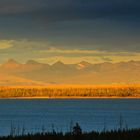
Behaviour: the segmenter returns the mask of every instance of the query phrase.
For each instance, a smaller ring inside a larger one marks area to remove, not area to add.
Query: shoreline
[[[84,85],[86,86],[78,85],[58,85],[56,86],[45,86],[47,87],[41,86],[33,86],[29,87],[25,86],[24,87],[18,86],[11,87],[9,86],[0,88],[0,99],[140,99],[140,85],[101,85],[97,86],[93,85]]]
[[[58,96],[54,97],[48,97],[44,96],[40,97],[38,96],[36,97],[0,97],[0,101],[2,99],[140,99],[140,97],[119,97],[115,96],[109,97],[106,96],[102,97],[96,96],[98,97],[88,97],[76,96],[78,97],[74,96],[70,97],[65,96],[61,97]]]

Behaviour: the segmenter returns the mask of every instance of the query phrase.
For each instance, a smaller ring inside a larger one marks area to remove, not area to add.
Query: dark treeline
[[[0,137],[0,140],[140,140],[140,129],[121,129],[109,131],[97,132],[94,131],[90,132],[83,132],[79,124],[77,122],[73,127],[71,131],[69,132],[64,133],[62,132],[57,132],[54,130],[51,131],[53,132],[44,132],[33,134],[29,134],[17,136],[18,135],[14,136],[12,135],[5,137]]]

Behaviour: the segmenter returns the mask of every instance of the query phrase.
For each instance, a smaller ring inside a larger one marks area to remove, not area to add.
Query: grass
[[[64,133],[62,132],[57,132],[54,130],[51,132],[42,132],[34,134],[30,134],[30,133],[22,135],[12,135],[4,137],[0,137],[0,140],[140,140],[140,129],[121,129],[109,131],[98,132],[94,131],[88,132],[83,132],[79,124],[77,122],[73,127],[71,131],[69,132]]]
[[[114,97],[129,97],[140,98],[140,85],[136,84],[124,85],[119,84],[121,85],[82,85],[84,86],[78,85],[59,85],[41,86],[4,86],[0,87],[0,98],[41,98],[93,98],[100,97],[104,98],[105,97],[109,98]]]

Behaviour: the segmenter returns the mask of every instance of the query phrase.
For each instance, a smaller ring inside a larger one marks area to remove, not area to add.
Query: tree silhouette
[[[82,130],[79,124],[77,122],[73,128],[73,135],[81,135],[82,134]]]

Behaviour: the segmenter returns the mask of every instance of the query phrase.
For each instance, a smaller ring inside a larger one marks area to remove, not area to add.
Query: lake
[[[140,127],[140,99],[0,99],[0,135],[9,135],[12,127],[16,133],[21,133],[25,129],[24,133],[30,132],[34,133],[40,131],[45,130],[51,131],[53,128],[57,131],[62,131],[67,132],[70,128],[70,124],[75,124],[73,123],[78,122],[83,130],[88,131],[94,130],[101,131],[105,128],[106,130],[113,129],[119,129],[120,115],[121,117],[123,127],[136,128]]]

